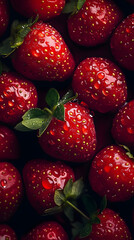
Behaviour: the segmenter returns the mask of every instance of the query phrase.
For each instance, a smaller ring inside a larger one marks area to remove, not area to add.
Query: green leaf
[[[31,129],[32,130],[36,130],[42,127],[43,124],[45,120],[44,118],[31,118],[33,119],[24,120],[22,121],[22,125],[23,125],[27,128]]]
[[[11,37],[8,38],[1,43],[0,46],[0,55],[4,57],[7,57],[15,51],[15,49],[11,47]]]
[[[62,13],[64,13],[68,14],[76,11],[77,7],[77,0],[70,0],[70,1],[66,3],[64,9],[63,7]]]
[[[69,179],[65,186],[63,190],[63,192],[66,198],[67,198],[71,195],[72,191],[73,181],[72,177],[71,179]]]
[[[80,10],[85,2],[87,0],[78,0],[77,5],[77,10]]]
[[[72,231],[72,235],[74,240],[77,236],[78,236],[83,226],[84,225],[80,222],[76,221],[76,222],[71,223]]]
[[[101,221],[100,220],[97,216],[95,216],[91,218],[90,223],[95,224],[100,224]]]
[[[33,118],[46,117],[44,116],[48,117],[49,116],[48,112],[45,111],[40,109],[41,108],[32,108],[30,109],[22,116],[23,120],[28,120]]]
[[[38,137],[40,137],[44,132],[46,130],[52,119],[52,115],[49,115],[49,117],[45,119],[45,120],[42,125],[39,129],[39,132]]]
[[[60,96],[57,90],[53,88],[51,88],[46,95],[46,101],[48,105],[52,108],[57,105],[60,98]]]
[[[57,206],[62,206],[65,201],[65,197],[62,190],[56,190],[54,196],[54,201]]]
[[[74,221],[74,209],[68,205],[65,205],[63,210],[65,215],[66,215],[66,216],[70,221],[70,222]]]
[[[75,199],[79,197],[81,194],[84,188],[84,184],[82,179],[81,178],[79,179],[73,183],[71,195],[71,197],[75,198]]]
[[[74,92],[71,90],[69,90],[62,98],[60,101],[60,103],[64,104],[77,98],[78,94],[74,95]]]
[[[53,113],[53,116],[59,120],[64,121],[65,117],[65,112],[64,105],[62,104],[58,105],[57,106]]]
[[[32,130],[28,128],[23,125],[22,122],[18,123],[14,128],[16,130],[24,132],[30,131]]]
[[[102,199],[102,200],[100,204],[100,214],[107,206],[107,201],[106,194]]]
[[[89,236],[89,235],[92,231],[92,224],[88,222],[82,227],[82,228],[80,232],[79,237],[82,238]]]
[[[43,216],[56,214],[62,212],[62,207],[60,206],[56,206],[52,208],[50,208],[45,210]]]
[[[96,212],[97,210],[97,205],[94,199],[88,194],[83,194],[81,198],[82,202],[82,206],[83,205],[85,210],[88,214],[90,216]]]
[[[3,70],[2,63],[0,60],[0,75],[1,75]]]

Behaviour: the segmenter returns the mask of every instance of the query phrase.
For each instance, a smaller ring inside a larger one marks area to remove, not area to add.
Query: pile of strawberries
[[[91,240],[134,240],[134,105],[134,85],[133,80],[134,74],[134,0],[28,0],[0,0],[0,125],[0,240]]]

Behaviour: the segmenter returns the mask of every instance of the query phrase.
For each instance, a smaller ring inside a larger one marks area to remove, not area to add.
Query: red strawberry
[[[112,133],[112,135],[116,142],[127,146],[130,148],[134,149],[134,100],[129,101],[126,105],[122,107],[116,115],[113,120]]]
[[[68,180],[71,178],[74,180],[74,174],[72,169],[68,166],[63,163],[59,162],[54,162],[48,161],[44,159],[37,159],[29,161],[25,164],[23,171],[23,177],[27,195],[28,199],[30,203],[33,207],[39,214],[43,214],[45,209],[47,209],[55,206],[54,198],[54,194],[56,189],[63,189]]]
[[[26,77],[32,80],[58,81],[62,81],[70,77],[74,69],[75,64],[72,56],[66,44],[61,36],[57,30],[50,25],[42,22],[36,22],[31,28],[31,30],[24,39],[22,45],[17,48],[12,58],[13,67],[20,73]]]
[[[46,131],[41,135],[39,139],[39,143],[44,151],[51,156],[55,158],[67,161],[76,162],[84,162],[89,161],[92,157],[95,151],[96,147],[96,135],[95,128],[93,120],[93,117],[92,117],[87,109],[77,103],[69,102],[64,105],[65,109],[65,121],[60,121],[55,118],[53,118]]]
[[[45,20],[47,20],[56,16],[60,14],[65,4],[65,0],[53,0],[55,1],[48,0],[42,1],[44,0],[19,0],[21,1],[15,0],[11,0],[12,5],[15,10],[20,14],[26,17],[30,17],[29,18],[37,15],[38,14],[40,19]]]
[[[29,81],[25,79],[19,75],[13,72],[9,72],[7,73],[3,73],[0,77],[0,121],[7,123],[11,125],[15,125],[21,118],[24,113],[29,109],[33,107],[36,107],[37,103],[37,92],[35,86]]]
[[[1,0],[0,3],[0,37],[4,34],[8,26],[9,22],[9,12],[8,1],[6,0]]]
[[[22,180],[20,174],[17,169],[13,166],[13,164],[6,162],[0,162],[0,197],[1,195],[0,202],[0,222],[3,222],[9,220],[14,214],[18,208],[21,202],[23,193],[22,184]]]
[[[111,50],[114,57],[119,64],[123,67],[129,70],[134,71],[134,63],[133,65],[134,59],[134,27],[133,29],[134,21],[134,14],[130,14],[132,15],[128,15],[127,18],[125,18],[115,30],[111,38]]]
[[[114,29],[122,18],[122,14],[120,9],[116,6],[114,2],[109,0],[97,0],[99,1],[93,0],[87,0],[82,2],[84,2],[84,3],[82,7],[76,10],[76,13],[75,13],[69,17],[68,22],[68,28],[69,34],[71,39],[78,44],[85,46],[96,46],[96,45],[104,43],[109,37]]]
[[[93,160],[89,173],[89,181],[92,188],[95,192],[101,196],[102,196],[106,195],[107,199],[114,202],[121,201],[125,201],[129,199],[133,196],[134,196],[134,161],[129,157],[127,155],[124,149],[121,147],[114,145],[113,147],[112,145],[103,149],[97,154]]]
[[[9,225],[5,224],[1,224],[0,227],[0,239],[3,240],[17,240],[17,237],[15,232],[14,231]]]
[[[102,213],[98,215],[99,220],[100,218],[101,223],[99,224],[93,224],[92,227],[92,231],[90,235],[88,237],[82,238],[84,240],[109,240],[109,239],[113,240],[117,239],[120,240],[124,239],[125,240],[132,240],[131,234],[126,224],[123,219],[119,216],[119,214],[110,209],[106,208]],[[80,240],[81,238],[76,238],[76,240]]]
[[[94,57],[90,57],[92,58],[87,58],[80,63],[77,67],[74,74],[72,84],[74,91],[78,93],[78,98],[88,104],[89,108],[96,110],[103,113],[110,111],[114,111],[125,103],[127,96],[127,88],[124,74],[122,72],[114,63],[107,59]]]
[[[19,144],[18,139],[13,130],[3,125],[0,125],[0,161],[3,160],[9,160],[18,159],[20,155],[20,148]]]
[[[51,239],[56,240],[69,240],[69,239],[66,232],[65,231],[62,226],[58,223],[54,221],[47,221],[49,222],[44,222],[38,225],[30,231],[27,235],[22,238],[22,240],[36,240],[38,239],[53,240]]]

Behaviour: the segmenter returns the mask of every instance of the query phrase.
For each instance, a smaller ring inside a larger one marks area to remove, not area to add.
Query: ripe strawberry
[[[49,239],[58,240],[69,240],[69,239],[66,232],[65,231],[62,226],[58,223],[54,221],[47,221],[49,222],[44,222],[38,225],[34,228],[26,235],[21,239],[24,240],[35,240],[40,239],[51,240]]]
[[[112,210],[108,208],[106,208],[102,213],[98,215],[98,219],[99,218],[101,222],[98,224],[93,224],[92,227],[92,231],[91,233],[88,237],[82,238],[84,240],[109,240],[109,239],[113,240],[117,239],[120,240],[125,239],[123,240],[129,239],[127,240],[132,240],[131,234],[125,222],[119,215],[119,214]],[[81,238],[76,238],[76,240],[80,240]]]
[[[44,23],[40,21],[36,23],[31,27],[31,31],[26,35],[23,42],[21,46],[16,49],[12,57],[12,63],[17,72],[32,80],[51,81],[63,81],[70,77],[74,69],[75,65],[73,57],[68,48],[66,44],[60,34],[55,28],[48,24]]]
[[[9,22],[9,10],[8,1],[6,0],[1,0],[0,3],[0,37],[4,34],[8,26]]]
[[[15,232],[14,231],[9,225],[5,224],[0,224],[0,239],[3,240],[17,240],[17,237]]]
[[[69,102],[64,105],[65,109],[65,121],[60,121],[55,118],[53,118],[47,129],[39,138],[39,143],[44,151],[51,156],[55,158],[67,161],[76,162],[84,162],[89,161],[92,157],[95,151],[96,147],[96,134],[93,119],[88,110],[82,106],[77,103]]]
[[[38,14],[40,19],[45,20],[47,20],[56,16],[60,14],[65,4],[65,0],[58,0],[52,1],[48,0],[42,1],[44,0],[20,0],[18,3],[18,0],[11,0],[11,3],[14,9],[20,14],[24,16],[29,18],[34,16],[34,17]]]
[[[20,155],[20,148],[18,139],[13,130],[3,125],[0,125],[0,161],[3,160],[11,160],[18,159]]]
[[[92,188],[95,192],[101,196],[102,196],[106,195],[107,199],[114,202],[121,201],[125,201],[129,199],[133,196],[134,196],[134,163],[132,159],[128,156],[127,155],[125,151],[122,147],[114,145],[114,146],[110,145],[103,149],[97,154],[93,160],[89,173],[89,181]]]
[[[80,63],[77,67],[74,73],[72,84],[72,87],[74,91],[78,93],[78,98],[88,104],[89,108],[100,112],[105,113],[109,111],[114,111],[125,103],[127,96],[127,88],[124,74],[122,72],[114,63],[107,59],[96,57],[90,57],[92,58],[87,58]]]
[[[130,14],[132,15],[128,15],[127,18],[124,19],[115,30],[111,38],[111,42],[110,44],[112,53],[116,61],[123,67],[129,70],[134,71],[134,64],[133,66],[134,58],[134,42],[133,44],[134,38],[134,30],[133,26],[134,22],[134,14]]]
[[[20,174],[17,169],[13,166],[13,164],[6,162],[0,162],[0,197],[1,195],[0,202],[0,222],[3,222],[9,220],[14,214],[18,208],[21,202],[23,193],[22,182],[22,180]]]
[[[117,7],[113,1],[107,0],[97,0],[99,1],[93,0],[87,0],[82,2],[84,2],[84,3],[82,7],[81,6],[77,9],[73,9],[73,14],[69,17],[68,22],[68,28],[69,34],[71,39],[78,44],[85,46],[96,46],[96,45],[104,43],[109,37],[114,29],[122,18],[122,14],[121,10]],[[74,2],[73,5],[74,7]]]
[[[116,142],[127,146],[130,148],[134,149],[134,100],[129,101],[126,105],[122,107],[116,115],[113,120],[112,131],[112,135],[114,139]]]
[[[36,107],[37,103],[37,92],[35,86],[29,81],[25,79],[21,76],[13,72],[9,72],[7,73],[3,73],[0,77],[0,121],[11,125],[15,125],[21,118],[24,113],[29,109],[33,107]]]
[[[40,214],[44,214],[44,210],[55,206],[54,198],[54,194],[56,189],[63,189],[68,180],[71,178],[74,180],[74,175],[73,171],[70,167],[63,163],[59,162],[54,162],[48,161],[44,159],[35,159],[26,163],[23,170],[23,177],[27,195],[28,199],[30,203],[36,211]]]

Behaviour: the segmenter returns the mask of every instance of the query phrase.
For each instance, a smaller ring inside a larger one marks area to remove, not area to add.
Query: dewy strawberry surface
[[[134,0],[58,0],[26,0],[21,1],[11,0],[0,0],[0,119],[0,240],[51,240],[74,240],[79,239],[94,240],[98,239],[134,240],[134,118],[133,114],[134,102],[134,19]]]

